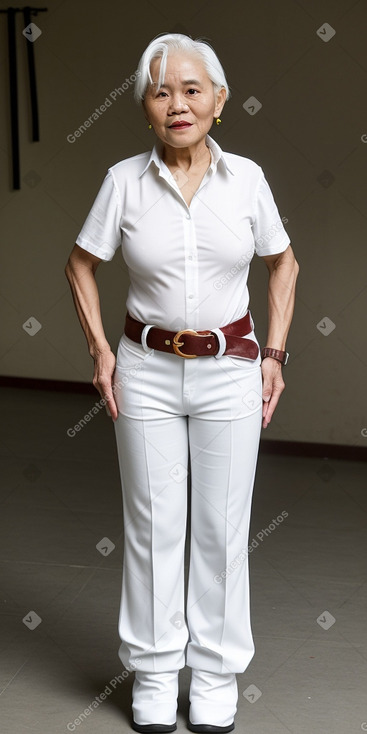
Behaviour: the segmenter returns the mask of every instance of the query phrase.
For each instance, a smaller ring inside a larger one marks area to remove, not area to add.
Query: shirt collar
[[[210,167],[215,172],[218,163],[221,162],[222,166],[226,169],[233,175],[234,175],[233,171],[226,160],[222,150],[217,142],[206,133],[205,143],[210,147],[212,159]],[[142,176],[153,162],[159,170],[162,171],[162,160],[161,156],[163,148],[163,142],[158,138],[152,150],[148,161],[143,171],[139,174],[139,178]]]

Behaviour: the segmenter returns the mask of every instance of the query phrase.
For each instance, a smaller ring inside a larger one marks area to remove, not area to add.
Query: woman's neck
[[[193,168],[199,168],[204,165],[210,165],[211,159],[211,154],[209,146],[208,146],[203,139],[199,144],[181,148],[177,148],[164,144],[161,156],[164,163],[170,168],[179,168],[186,172]]]

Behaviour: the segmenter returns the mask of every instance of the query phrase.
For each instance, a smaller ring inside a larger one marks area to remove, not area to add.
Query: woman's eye
[[[167,95],[164,91],[160,91],[157,96],[160,97],[162,95],[168,96]],[[187,91],[190,92],[194,92],[195,94],[198,93],[198,90],[192,88]],[[191,94],[190,94],[190,96],[196,96]]]

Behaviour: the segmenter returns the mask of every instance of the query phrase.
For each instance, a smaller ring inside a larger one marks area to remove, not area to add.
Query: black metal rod
[[[39,120],[38,113],[37,94],[34,50],[33,43],[27,40],[28,73],[29,77],[30,97],[32,121],[32,141],[39,141]],[[25,28],[31,23],[31,8],[28,6],[23,8],[23,13]]]
[[[12,8],[8,8],[8,42],[9,64],[9,78],[10,100],[11,122],[12,155],[13,177],[13,188],[17,190],[20,189],[20,171],[19,148],[18,102],[17,93],[17,72],[16,49],[15,16],[15,10]]]
[[[48,8],[36,8],[30,7],[30,9],[32,13],[36,14],[39,12],[44,12],[48,10]],[[24,8],[10,8],[15,12],[23,12]],[[0,9],[0,13],[6,13],[8,12],[8,8],[6,9]]]
[[[7,13],[8,25],[8,45],[9,67],[9,83],[11,126],[12,163],[13,183],[13,189],[20,190],[20,166],[19,143],[19,124],[18,103],[17,80],[16,39],[16,32],[15,17],[17,12],[23,12],[25,22],[27,27],[31,21],[31,15],[36,15],[40,12],[46,12],[48,8],[38,8],[28,6],[21,8],[9,7],[6,9],[0,9],[0,13]],[[28,42],[28,47],[27,51],[30,91],[32,115],[32,137],[33,141],[39,141],[39,126],[36,82],[35,69],[34,50],[31,42]]]

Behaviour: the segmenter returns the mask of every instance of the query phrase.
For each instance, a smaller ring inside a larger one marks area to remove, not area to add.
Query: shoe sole
[[[227,726],[221,726],[201,724],[197,725],[192,724],[189,721],[188,725],[188,729],[193,732],[199,733],[216,734],[224,734],[233,731],[235,727],[234,722]]]
[[[143,734],[157,734],[161,732],[163,733],[174,732],[177,728],[177,724],[170,725],[160,724],[154,724],[140,725],[133,721],[132,726],[134,730]]]

